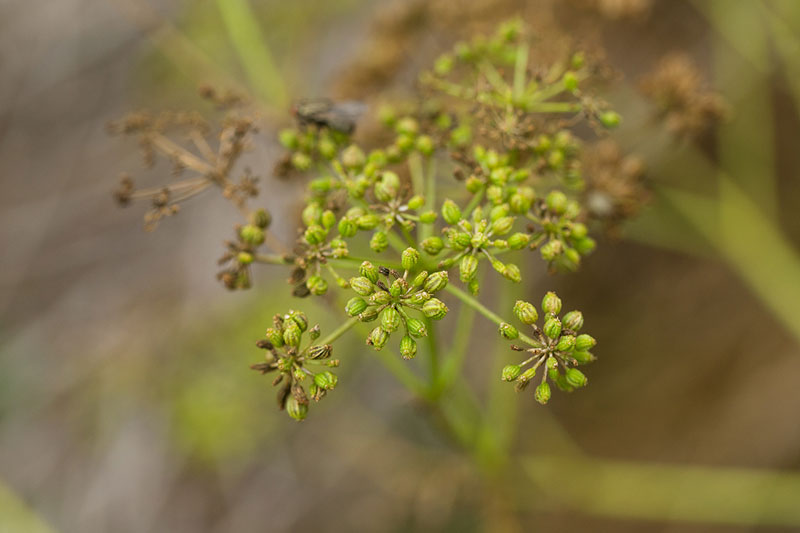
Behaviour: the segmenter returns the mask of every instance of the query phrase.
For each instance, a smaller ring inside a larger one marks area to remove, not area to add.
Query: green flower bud
[[[423,304],[422,309],[423,314],[427,317],[436,320],[440,320],[447,314],[448,310],[447,306],[440,300],[436,298],[431,298]]]
[[[517,339],[519,337],[519,333],[517,329],[513,326],[504,322],[500,324],[499,329],[500,334],[505,338],[509,340]]]
[[[420,271],[414,278],[412,282],[412,286],[417,287],[419,287],[423,285],[423,284],[426,280],[428,276],[428,272],[426,271]]]
[[[301,311],[297,311],[291,310],[288,315],[291,320],[300,328],[301,332],[305,332],[308,328],[308,319],[306,315]]]
[[[375,228],[380,223],[380,219],[377,215],[371,214],[366,214],[359,216],[356,220],[356,224],[360,230],[370,230]]]
[[[573,239],[572,242],[575,249],[580,255],[586,255],[590,253],[595,249],[596,245],[596,241],[590,237],[584,237],[577,239]]]
[[[384,251],[388,246],[388,238],[385,232],[381,231],[376,231],[373,235],[370,241],[370,248],[377,253]]]
[[[314,224],[307,228],[304,234],[304,238],[307,243],[311,245],[316,245],[320,244],[324,242],[327,235],[327,231],[321,226]]]
[[[578,87],[578,79],[576,73],[572,71],[568,71],[562,76],[562,81],[566,90],[571,92],[575,92]]]
[[[472,235],[465,232],[451,231],[447,233],[449,247],[455,250],[460,251],[464,250],[471,246],[472,240]]]
[[[330,344],[320,345],[310,347],[308,351],[308,358],[316,360],[320,359],[324,359],[329,358],[332,352],[332,348]],[[312,328],[312,332],[313,332],[315,328]]]
[[[466,179],[465,185],[468,192],[474,194],[481,190],[483,186],[481,179],[473,175]]]
[[[406,153],[412,149],[415,143],[414,136],[409,134],[400,134],[395,140],[395,146],[399,149],[401,153]]]
[[[248,265],[252,263],[254,259],[253,255],[247,252],[241,252],[237,254],[237,262],[242,265]]]
[[[373,293],[375,289],[371,281],[367,278],[362,276],[363,277],[354,277],[349,280],[350,285],[353,290],[358,294],[362,296],[367,296]]]
[[[311,294],[319,296],[325,294],[328,288],[328,284],[325,279],[318,275],[311,275],[306,281],[306,286]]]
[[[264,242],[265,238],[264,232],[260,227],[250,224],[241,227],[239,233],[241,240],[247,244],[253,246],[259,246]]]
[[[266,338],[273,346],[278,347],[282,347],[284,344],[282,333],[281,331],[275,328],[268,328],[266,331]]]
[[[367,339],[367,344],[373,346],[377,352],[380,350],[386,345],[389,337],[389,333],[380,326],[378,326],[372,330]]]
[[[575,222],[570,224],[570,237],[574,239],[581,239],[587,236],[588,232],[588,229],[584,223]]]
[[[509,204],[513,212],[520,214],[526,213],[530,209],[532,204],[532,200],[523,195],[518,192],[512,195],[509,200]]]
[[[420,214],[420,223],[427,224],[431,224],[435,222],[438,216],[436,212],[432,211],[427,211],[427,212]]]
[[[509,232],[512,228],[514,223],[514,218],[510,216],[504,216],[494,221],[492,225],[492,231],[497,235],[504,235]]]
[[[562,335],[559,340],[556,347],[557,350],[563,352],[569,352],[575,348],[576,338],[571,335]]]
[[[459,268],[460,278],[462,282],[466,283],[473,279],[476,273],[478,264],[478,259],[473,255],[465,255],[460,262]]]
[[[575,331],[579,331],[583,327],[584,321],[582,313],[579,311],[575,310],[569,312],[564,315],[562,321],[562,325],[567,329]]]
[[[420,338],[427,336],[427,330],[425,324],[420,320],[413,318],[408,318],[406,322],[409,334],[413,337]]]
[[[581,371],[576,368],[567,368],[565,376],[566,382],[571,386],[576,388],[580,388],[585,386],[588,382],[588,378]]]
[[[408,282],[401,278],[397,278],[399,279],[394,280],[389,288],[389,292],[394,299],[398,297],[405,292],[408,287]]]
[[[338,382],[338,377],[330,371],[322,371],[324,372],[317,373],[314,377],[314,384],[321,389],[326,390],[333,390]]]
[[[545,294],[543,298],[541,308],[542,306],[543,311],[552,315],[556,315],[560,313],[561,309],[561,299],[552,291]]]
[[[553,190],[547,195],[546,200],[546,204],[549,210],[557,214],[562,214],[566,211],[568,200],[567,196],[562,192],[557,190]]]
[[[419,260],[420,256],[419,252],[414,248],[409,247],[402,252],[401,259],[401,264],[403,269],[407,270],[411,270],[415,267]]]
[[[380,314],[381,323],[381,327],[388,332],[392,332],[396,330],[399,326],[401,321],[401,317],[398,311],[393,307],[386,307]]]
[[[530,238],[528,234],[518,232],[510,236],[507,241],[510,248],[514,250],[518,250],[523,248],[529,244]]]
[[[373,283],[377,283],[379,276],[379,268],[371,263],[370,261],[363,261],[359,268],[359,273]]]
[[[448,275],[446,271],[438,271],[429,275],[425,282],[424,287],[425,291],[431,294],[433,294],[445,288],[449,280]]]
[[[549,262],[555,260],[557,256],[563,252],[563,245],[561,240],[555,239],[549,241],[543,245],[540,249],[541,256],[544,260]]]
[[[576,349],[569,355],[576,360],[580,364],[586,364],[592,362],[597,359],[588,351],[581,351]]]
[[[461,218],[461,210],[452,200],[448,199],[443,203],[441,211],[443,218],[447,224],[456,224]]]
[[[431,298],[431,295],[425,291],[417,291],[410,296],[407,301],[411,305],[422,305]]]
[[[271,223],[272,219],[271,214],[267,211],[262,208],[258,209],[250,214],[249,219],[251,224],[258,227],[262,229],[266,229]]]
[[[407,205],[410,210],[417,210],[423,207],[425,200],[423,196],[419,195],[416,195],[408,200]]]
[[[596,344],[596,340],[591,336],[587,334],[580,334],[576,339],[575,349],[578,351],[586,351],[592,349]]]
[[[289,395],[285,403],[284,407],[288,415],[292,418],[298,421],[303,421],[306,417],[308,412],[308,408],[307,404],[301,403],[292,395]]]
[[[551,317],[546,320],[543,330],[546,336],[552,339],[556,339],[560,336],[562,328],[561,321],[555,317]]]
[[[302,333],[299,326],[293,321],[287,321],[283,333],[283,339],[285,344],[291,346],[297,347],[300,343]]]
[[[347,218],[342,218],[339,222],[338,226],[338,230],[339,234],[343,237],[350,238],[356,235],[358,228],[355,222]]]
[[[385,305],[391,302],[392,298],[391,294],[389,292],[381,290],[376,290],[369,298],[369,305]]]
[[[345,311],[349,316],[354,317],[358,315],[364,311],[367,307],[367,302],[363,298],[357,297],[352,297],[347,303],[345,307]]]
[[[621,116],[617,113],[613,111],[606,111],[601,113],[598,118],[603,126],[607,128],[612,129],[618,127],[621,122]]]
[[[435,147],[433,141],[428,135],[422,135],[417,138],[416,143],[416,149],[424,155],[429,156],[434,152]]]
[[[469,290],[471,294],[476,295],[479,293],[480,288],[480,284],[477,278],[473,278],[473,279],[469,281],[467,285]]]
[[[327,230],[333,227],[336,222],[336,216],[331,210],[327,210],[323,212],[321,219],[322,226]]]
[[[518,365],[506,365],[502,370],[502,380],[509,382],[513,381],[517,379],[521,373],[521,367]]]
[[[416,354],[417,350],[417,344],[415,340],[411,337],[409,335],[405,335],[401,340],[400,345],[400,350],[401,354],[404,359],[409,359],[413,358]]]
[[[279,136],[279,140],[282,145],[286,148],[290,150],[296,150],[299,144],[296,130],[289,129],[285,129],[280,131]]]
[[[359,321],[364,322],[370,322],[376,320],[378,317],[378,309],[375,307],[368,307],[365,311],[358,315]]]
[[[420,244],[422,248],[427,254],[432,255],[437,255],[443,249],[444,245],[443,241],[440,237],[435,236],[424,239]]]
[[[409,135],[413,136],[418,132],[419,126],[417,122],[414,118],[408,117],[404,117],[397,121],[395,129],[397,133]]]
[[[366,158],[361,148],[356,145],[350,145],[342,151],[341,157],[341,161],[344,167],[351,169],[357,169],[363,167],[366,162]]]
[[[526,369],[519,377],[518,381],[526,384],[534,378],[537,370],[536,366]]]
[[[518,320],[525,324],[530,325],[535,323],[538,319],[538,312],[533,304],[521,300],[517,300],[514,306],[513,311]]]
[[[312,161],[310,157],[306,154],[301,152],[294,152],[291,157],[291,163],[293,167],[299,171],[305,171],[309,169],[312,165]]]
[[[551,389],[548,383],[545,381],[536,387],[534,397],[537,402],[543,405],[547,404],[551,397]]]
[[[320,154],[324,158],[328,160],[332,160],[336,155],[337,148],[335,143],[330,139],[324,138],[319,141],[317,148]]]
[[[519,283],[521,280],[521,272],[518,266],[514,264],[508,263],[505,267],[502,274],[505,278],[515,283]]]

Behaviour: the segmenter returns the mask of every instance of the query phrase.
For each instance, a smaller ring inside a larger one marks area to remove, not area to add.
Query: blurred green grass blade
[[[800,256],[775,225],[752,200],[747,193],[723,173],[719,173],[719,197],[717,201],[691,193],[661,187],[661,195],[685,217],[708,241],[800,343],[800,314],[797,309],[800,298]]]
[[[281,74],[273,58],[266,40],[257,21],[255,13],[247,0],[217,0],[217,5],[221,14],[226,29],[243,67],[256,94],[272,106],[283,108],[287,106],[288,102],[285,85]]]
[[[11,488],[0,480],[0,531],[4,532],[27,533],[54,533],[54,530],[25,503]]]
[[[717,144],[720,167],[739,183],[771,218],[778,220],[778,194],[775,173],[775,146],[771,83],[771,74],[774,67],[771,57],[766,19],[760,2],[701,2],[700,10],[704,13],[719,37],[713,40],[715,88],[723,94],[730,106],[730,118],[717,127]]]
[[[528,478],[547,489],[547,496],[556,500],[553,504],[565,504],[579,512],[607,516],[653,520],[748,525],[800,526],[800,474],[767,470],[740,468],[726,468],[629,462],[608,460],[569,458],[557,456],[529,456],[520,460]]]

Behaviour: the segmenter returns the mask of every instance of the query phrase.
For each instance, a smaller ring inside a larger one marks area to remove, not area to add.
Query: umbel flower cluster
[[[292,110],[297,126],[281,131],[279,139],[288,152],[275,169],[277,175],[311,174],[296,243],[285,247],[270,230],[272,216],[264,208],[250,208],[247,201],[257,194],[252,175],[237,182],[230,178],[237,157],[249,143],[253,129],[245,119],[226,119],[219,134],[220,149],[212,150],[208,125],[188,133],[195,150],[171,142],[152,122],[130,132],[142,132],[145,140],[193,175],[177,185],[138,192],[128,183],[123,200],[147,198],[162,211],[179,200],[216,185],[246,217],[226,246],[218,277],[228,290],[250,289],[255,265],[280,265],[290,270],[289,280],[294,297],[322,297],[340,310],[344,323],[322,342],[314,345],[320,333],[299,310],[277,316],[259,346],[266,351],[266,361],[252,367],[263,373],[276,373],[280,407],[297,420],[306,417],[310,397],[317,401],[337,385],[331,342],[361,323],[370,323],[363,341],[374,350],[396,349],[405,360],[418,355],[417,341],[448,316],[444,293],[498,324],[505,339],[519,339],[528,346],[511,346],[530,357],[504,369],[502,378],[523,390],[542,366],[542,378],[534,393],[540,404],[550,399],[549,381],[567,392],[586,385],[586,377],[575,367],[590,362],[594,339],[580,332],[584,318],[576,310],[559,317],[561,301],[549,292],[542,303],[545,324],[538,328],[536,307],[520,300],[513,315],[534,329],[529,338],[478,301],[484,271],[495,272],[500,283],[519,284],[532,264],[525,254],[540,258],[551,272],[576,270],[597,243],[588,235],[582,141],[572,129],[578,122],[588,123],[598,136],[619,124],[621,118],[588,90],[599,71],[582,53],[572,53],[551,65],[536,64],[521,23],[514,21],[502,25],[494,35],[456,44],[420,76],[421,99],[383,107],[374,115],[382,130],[368,137],[382,142],[355,143],[356,123],[364,106],[356,102],[299,101]],[[302,347],[306,333],[311,343]]]

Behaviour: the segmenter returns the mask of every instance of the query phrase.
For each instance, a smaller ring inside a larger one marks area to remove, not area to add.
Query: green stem
[[[293,262],[282,255],[272,254],[255,254],[253,258],[255,262],[271,264],[282,265],[290,264]]]
[[[352,328],[359,323],[358,318],[354,317],[349,319],[343,323],[336,329],[327,336],[318,342],[317,344],[321,345],[330,344]]]
[[[517,49],[515,61],[515,66],[513,84],[513,98],[515,103],[520,101],[524,92],[529,49],[527,43],[520,43]]]
[[[416,194],[422,195],[424,190],[424,181],[425,179],[421,156],[416,152],[409,154],[408,161],[409,171],[412,183],[413,193]]]
[[[462,290],[451,284],[448,284],[444,289],[458,298],[465,304],[471,307],[491,321],[499,325],[505,321],[498,315],[487,308],[477,300]],[[522,333],[519,333],[519,339],[533,346],[540,346],[542,344]]]
[[[474,195],[463,211],[463,218],[468,218],[474,209],[479,205],[482,200],[485,193],[486,186],[484,186],[477,192]]]
[[[436,159],[430,156],[429,161],[427,176],[425,183],[425,212],[435,210],[436,192]],[[432,236],[434,231],[434,224],[423,224],[419,226],[419,240],[421,241]]]
[[[267,42],[258,24],[258,18],[247,0],[217,0],[217,5],[229,37],[238,55],[242,65],[254,89],[269,103],[281,108],[287,106],[288,100],[282,76],[268,47]]]

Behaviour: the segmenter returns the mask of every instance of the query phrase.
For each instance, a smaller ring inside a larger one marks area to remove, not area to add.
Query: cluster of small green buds
[[[481,206],[474,207],[470,220],[465,219],[461,210],[453,201],[446,199],[441,208],[442,218],[450,225],[442,230],[444,238],[434,236],[424,240],[420,245],[429,254],[434,256],[446,248],[451,251],[450,255],[439,262],[439,268],[448,269],[458,264],[460,280],[465,283],[473,294],[477,294],[479,287],[477,277],[478,262],[482,259],[488,259],[494,269],[504,277],[513,282],[520,282],[522,273],[517,265],[500,261],[495,255],[499,251],[524,248],[528,242],[528,236],[523,233],[515,233],[508,238],[504,238],[512,231],[515,219],[504,206],[498,206],[485,213]]]
[[[403,334],[400,344],[401,355],[407,359],[413,358],[418,350],[414,339],[427,336],[428,332],[425,320],[411,316],[410,311],[420,312],[427,319],[440,320],[447,314],[448,308],[442,301],[434,296],[448,284],[448,275],[445,271],[434,272],[420,271],[412,276],[411,272],[415,269],[419,261],[419,252],[413,248],[408,248],[402,254],[403,273],[383,266],[378,267],[367,261],[362,263],[359,270],[360,275],[349,280],[350,287],[358,295],[348,301],[345,308],[347,314],[364,322],[379,321],[365,341],[376,350],[381,350],[387,343],[391,335],[402,328]]]
[[[273,320],[273,327],[268,328],[264,339],[257,342],[257,346],[265,351],[265,361],[250,366],[263,374],[277,373],[272,386],[280,386],[277,397],[279,407],[296,420],[302,420],[308,415],[309,397],[318,401],[337,386],[338,378],[329,368],[339,367],[339,361],[330,359],[332,352],[331,344],[313,344],[320,336],[319,325],[309,328],[308,319],[304,313],[297,311],[290,311],[284,315],[274,315]],[[304,348],[304,334],[308,334],[309,342]]]
[[[258,209],[250,213],[248,224],[235,227],[236,239],[225,242],[226,252],[219,260],[219,264],[226,267],[217,274],[217,277],[228,290],[247,289],[251,287],[251,265],[254,261],[258,249],[266,240],[265,232],[271,223],[272,219],[270,213],[263,209]]]
[[[570,311],[560,317],[562,302],[554,292],[548,292],[543,298],[541,306],[544,317],[544,323],[541,328],[536,323],[540,316],[533,304],[520,300],[516,302],[513,311],[516,318],[521,322],[532,327],[533,331],[532,338],[522,334],[513,326],[507,323],[502,323],[499,329],[500,335],[509,340],[518,339],[526,343],[527,347],[512,345],[512,350],[526,353],[530,356],[520,363],[508,365],[502,369],[502,380],[515,383],[518,391],[525,390],[542,366],[541,378],[535,389],[535,400],[543,405],[550,399],[551,389],[548,380],[553,382],[559,389],[570,392],[587,384],[589,379],[576,367],[588,363],[596,358],[589,352],[596,344],[595,338],[580,332],[583,326],[583,317],[581,312],[576,310]]]
[[[283,167],[289,167],[301,172],[309,171],[316,162],[333,160],[347,143],[350,136],[345,133],[328,128],[298,128],[283,129],[279,134],[279,141],[289,152],[282,163]]]
[[[543,259],[549,263],[552,267],[570,271],[577,269],[581,261],[581,257],[591,253],[596,246],[596,242],[589,236],[586,225],[578,221],[580,214],[580,205],[574,200],[570,200],[562,191],[552,190],[546,197],[544,201],[537,203],[528,214],[527,218],[535,223],[536,230],[531,237],[531,248],[538,248]]]

